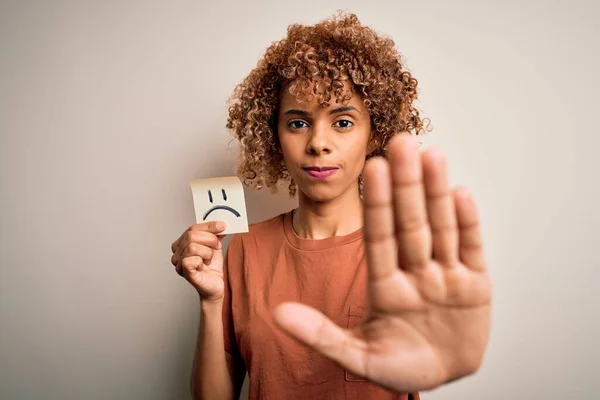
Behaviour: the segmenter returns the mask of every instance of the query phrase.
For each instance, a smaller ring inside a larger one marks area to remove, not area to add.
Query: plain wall
[[[432,120],[434,130],[424,145],[440,147],[448,156],[452,183],[468,185],[477,199],[484,226],[486,249],[495,289],[492,338],[482,370],[475,375],[422,395],[424,399],[597,399],[595,384],[600,367],[600,324],[596,298],[600,278],[598,173],[600,169],[598,119],[600,8],[598,1],[386,1],[161,1],[31,1],[2,1],[0,20],[0,399],[188,399],[188,385],[199,314],[197,294],[170,266],[170,245],[194,220],[189,179],[232,174],[237,148],[225,128],[227,96],[254,66],[270,43],[283,37],[290,23],[315,23],[342,8],[355,12],[364,23],[393,38],[420,85],[419,109]],[[252,223],[288,210],[297,204],[286,195],[247,191],[249,217]]]

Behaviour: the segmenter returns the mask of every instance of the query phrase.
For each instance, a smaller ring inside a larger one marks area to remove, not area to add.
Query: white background
[[[600,324],[596,300],[600,279],[598,170],[598,117],[600,6],[597,1],[388,1],[318,1],[289,2],[260,0],[248,2],[216,1],[3,1],[0,12],[0,399],[188,399],[188,383],[199,314],[197,295],[170,267],[170,244],[194,219],[189,179],[232,174],[236,148],[225,128],[227,96],[254,66],[270,43],[283,37],[290,23],[315,23],[341,9],[353,10],[365,24],[393,37],[421,87],[419,107],[435,128],[424,145],[440,147],[449,157],[452,182],[472,188],[482,214],[489,263],[495,286],[492,337],[484,365],[476,375],[423,395],[423,399],[597,399]],[[249,219],[253,223],[292,208],[295,202],[282,195],[247,191]]]

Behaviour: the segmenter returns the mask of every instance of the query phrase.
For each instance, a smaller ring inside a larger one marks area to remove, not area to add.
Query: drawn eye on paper
[[[192,190],[196,219],[196,223],[219,220],[227,222],[227,229],[222,233],[225,234],[243,232],[248,232],[248,228],[247,215],[243,188],[239,179],[235,177],[226,177],[191,180],[190,185]]]

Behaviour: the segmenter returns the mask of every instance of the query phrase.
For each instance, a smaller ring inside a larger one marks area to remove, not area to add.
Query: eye
[[[301,129],[307,127],[308,127],[308,125],[305,121],[301,120],[293,120],[288,123],[288,127],[294,130],[297,129]]]
[[[336,127],[342,129],[347,129],[353,126],[354,125],[351,121],[347,120],[339,120],[334,123],[335,128]]]

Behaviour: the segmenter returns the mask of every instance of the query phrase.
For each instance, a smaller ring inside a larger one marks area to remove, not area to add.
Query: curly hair
[[[346,93],[344,82],[350,81],[352,92],[359,95],[369,112],[371,123],[371,148],[375,149],[366,158],[384,154],[389,141],[395,134],[404,133],[419,135],[428,130],[413,103],[417,98],[417,81],[404,67],[402,56],[396,49],[393,39],[379,35],[369,27],[363,26],[355,14],[340,13],[311,26],[296,24],[290,25],[285,38],[270,45],[257,65],[237,87],[229,100],[227,127],[240,142],[240,151],[236,173],[245,185],[258,190],[266,186],[276,193],[279,180],[288,181],[289,196],[293,197],[296,193],[296,185],[286,169],[277,134],[277,119],[281,92],[286,89],[300,101],[315,97],[322,106],[329,106],[332,95],[341,103],[348,101],[352,93]],[[359,178],[359,187],[362,194],[362,174]]]

